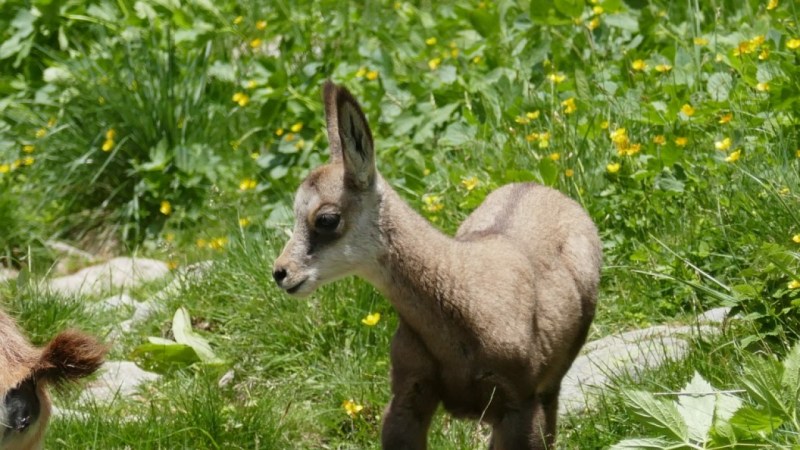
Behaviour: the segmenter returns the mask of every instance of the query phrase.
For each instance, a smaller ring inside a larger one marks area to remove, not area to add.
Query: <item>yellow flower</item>
[[[228,241],[227,237],[216,237],[218,238],[214,238],[208,243],[208,247],[215,250],[219,250],[226,246],[228,242]]]
[[[785,186],[779,190],[779,194],[783,196],[785,196],[789,194],[790,192],[789,188]]]
[[[674,141],[675,144],[680,147],[685,147],[688,143],[688,138],[684,137],[677,137]]]
[[[800,280],[793,280],[788,283],[788,288],[791,289],[796,289],[800,288]]]
[[[637,71],[643,71],[647,69],[647,66],[644,60],[640,59],[636,59],[638,60],[633,61],[631,65],[632,68]]]
[[[529,142],[533,142],[538,141],[539,137],[539,133],[534,132],[526,136],[526,141]]]
[[[621,167],[619,163],[611,163],[606,166],[607,171],[611,174],[615,174],[618,173]]]
[[[628,139],[627,130],[624,128],[618,128],[610,133],[610,137],[612,141],[616,144],[620,145],[628,143]]]
[[[262,42],[263,41],[259,38],[254,38],[256,39],[251,40],[249,44],[251,48],[255,49],[261,46]]]
[[[374,326],[380,321],[381,315],[381,314],[377,312],[375,313],[371,313],[369,314],[361,320],[362,324],[369,326]]]
[[[526,116],[518,116],[515,118],[515,122],[519,124],[524,125],[529,124],[531,119],[530,119]]]
[[[708,44],[709,43],[708,39],[701,37],[696,37],[693,39],[693,43],[698,46],[704,46]]]
[[[444,205],[441,200],[440,196],[429,194],[425,194],[422,199],[424,204],[424,209],[429,212],[435,213],[443,209]]]
[[[243,19],[244,19],[243,16],[237,16],[233,21],[234,24],[237,25],[241,23],[242,23]]]
[[[574,96],[569,98],[561,102],[561,104],[564,108],[564,113],[566,114],[570,114],[574,113],[577,109],[577,105],[576,107]]]
[[[28,166],[32,165],[35,161],[35,158],[30,156],[28,156],[22,159],[22,161],[23,165]]]
[[[363,410],[363,406],[356,403],[351,399],[350,399],[343,402],[342,406],[346,413],[349,417],[354,418]]]
[[[664,73],[668,72],[672,70],[672,66],[668,64],[659,64],[655,66],[655,70],[660,73]]]
[[[282,136],[284,133],[284,129],[282,128],[278,128],[275,132],[276,136]]]
[[[597,5],[592,8],[592,12],[596,15],[599,15],[603,13],[604,12],[604,8],[603,10],[602,6]]]
[[[695,112],[695,108],[691,105],[687,103],[688,104],[684,104],[681,108],[681,112],[688,117],[694,116]]]
[[[556,84],[558,84],[566,80],[566,76],[564,74],[558,73],[552,73],[547,76],[550,81]]]
[[[367,68],[363,66],[357,70],[357,71],[355,75],[357,78],[361,78],[365,76],[367,72]]]
[[[247,88],[250,89],[254,89],[258,85],[257,81],[253,80],[249,80],[247,83]]]
[[[249,96],[246,94],[241,92],[237,92],[232,96],[232,100],[236,103],[241,107],[242,107],[246,106],[249,102]]]
[[[261,20],[256,23],[256,28],[259,30],[263,30],[267,27],[267,23],[265,20]]]
[[[477,64],[480,63],[481,59],[481,57],[480,55],[476,55],[476,56],[472,58],[472,62],[473,64]]]
[[[179,265],[178,261],[174,260],[170,260],[167,262],[168,268],[169,270],[173,271],[179,267]]]
[[[740,56],[744,54],[748,54],[752,53],[756,50],[757,46],[753,41],[741,41],[738,45],[733,51],[734,56]]]
[[[741,154],[741,150],[737,150],[728,155],[725,159],[725,161],[731,163],[735,162],[740,158]]]
[[[479,182],[479,181],[476,176],[472,176],[467,178],[462,178],[461,183],[468,192],[473,190],[474,188],[478,186]]]
[[[732,143],[730,137],[726,137],[720,141],[715,141],[714,145],[716,149],[721,151],[725,151],[729,149]]]
[[[534,120],[540,117],[540,112],[538,109],[537,111],[529,112],[526,113],[526,118],[528,118],[530,120]]]
[[[715,56],[715,62],[722,62],[724,60],[724,56],[721,54],[717,53]]]
[[[57,119],[54,117],[52,117],[48,120],[47,127],[52,127],[57,123]]]
[[[290,129],[293,133],[297,133],[301,131],[303,128],[303,123],[301,122],[297,122],[290,127]]]
[[[368,80],[373,81],[377,79],[379,75],[379,72],[375,70],[370,70],[372,71],[367,72],[366,77]]]
[[[602,121],[600,124],[600,128],[603,129],[607,129],[609,126],[610,125],[608,121]]]
[[[436,44],[437,42],[437,38],[435,37],[431,37],[427,39],[426,38],[425,42],[428,46],[432,46]]]
[[[786,47],[793,50],[800,48],[800,38],[794,38],[789,40],[788,40],[786,44]]]
[[[238,220],[238,222],[240,227],[246,227],[251,223],[250,219],[246,217],[243,217]]]
[[[442,60],[440,60],[442,59],[437,57],[432,59],[428,61],[428,67],[432,70],[436,70],[439,66],[440,65]]]
[[[292,133],[287,133],[284,138],[286,142],[291,142],[295,139],[295,135]]]
[[[45,128],[41,128],[36,131],[35,136],[36,138],[40,138],[44,137],[47,133],[47,131]]]
[[[240,182],[239,189],[241,191],[245,191],[255,189],[257,186],[257,181],[253,179],[247,178]]]
[[[792,237],[792,241],[796,243],[800,244],[800,234],[796,234]]]
[[[459,49],[457,48],[451,48],[450,52],[450,56],[453,58],[457,58],[459,54]]]
[[[771,10],[775,9],[778,5],[778,0],[769,0],[766,8],[767,10]]]
[[[770,90],[770,87],[768,82],[761,82],[756,85],[756,90],[760,91],[761,92],[766,92]]]
[[[761,49],[763,50],[759,53],[758,58],[759,60],[763,61],[769,58],[769,49],[765,47],[765,48]]]
[[[32,145],[25,145],[22,147],[22,151],[26,153],[32,153],[35,149],[36,148]]]
[[[549,148],[550,133],[548,132],[543,132],[538,135],[538,142],[539,140],[538,147],[541,149]]]
[[[111,151],[113,148],[115,143],[113,139],[106,139],[101,147],[102,151],[107,152]]]
[[[800,149],[796,150],[796,154],[795,152],[797,158],[800,158]]]
[[[9,164],[3,163],[4,164],[0,164],[0,174],[4,174],[10,172],[11,168]]]
[[[199,248],[205,248],[208,244],[208,242],[204,239],[201,238],[196,240],[196,246]]]
[[[756,36],[750,40],[751,45],[752,45],[756,48],[762,45],[766,40],[765,36],[763,35],[758,35]]]
[[[556,152],[549,154],[548,158],[553,161],[558,161],[560,158],[560,154]]]
[[[666,143],[666,139],[664,135],[655,135],[653,139],[653,143],[655,143],[657,145],[663,145]]]
[[[115,139],[117,134],[115,129],[111,128],[106,132],[105,136],[107,140],[113,140]]]
[[[590,21],[586,25],[589,30],[594,30],[599,27],[600,23],[599,17],[595,17]]]
[[[639,143],[634,143],[636,144],[631,144],[625,152],[625,155],[630,156],[634,155],[640,152],[641,148],[641,144]]]
[[[568,178],[573,177],[574,173],[573,169],[566,169],[564,173],[565,176],[568,177]]]
[[[721,116],[718,122],[720,124],[725,124],[729,123],[732,119],[733,117],[733,113],[726,113]]]
[[[170,215],[172,211],[172,208],[170,202],[166,200],[163,200],[160,205],[160,207],[159,211],[164,215]]]

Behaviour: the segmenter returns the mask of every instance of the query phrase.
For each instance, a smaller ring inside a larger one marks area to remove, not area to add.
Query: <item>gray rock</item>
[[[729,314],[731,310],[731,307],[719,307],[707,311],[704,313],[698,316],[698,321],[702,323],[702,322],[715,324],[722,324],[725,320],[729,318]]]
[[[0,267],[0,283],[3,283],[7,281],[11,281],[16,279],[19,274],[19,272],[15,270],[11,269],[5,268]]]
[[[102,264],[85,268],[71,275],[53,279],[47,284],[50,290],[65,295],[97,294],[116,289],[129,289],[150,281],[157,280],[171,273],[166,263],[152,259],[140,258],[118,257]]]
[[[128,398],[135,395],[141,385],[145,383],[160,379],[160,375],[142,370],[131,361],[107,361],[100,370],[100,374],[98,378],[90,383],[79,398],[80,402],[110,403],[117,398]]]
[[[714,335],[720,331],[714,326],[678,326],[660,325],[609,336],[587,343],[584,347],[582,354],[574,362],[562,383],[559,406],[559,415],[583,411],[588,407],[592,397],[600,390],[610,385],[613,379],[622,376],[627,376],[637,379],[643,371],[660,367],[666,360],[677,360],[683,358],[690,348],[688,338],[693,336]]]
[[[196,282],[202,278],[213,266],[213,261],[201,261],[182,268],[176,272],[173,280],[165,287],[151,297],[151,301],[160,303],[178,295],[186,286]]]
[[[106,298],[102,300],[95,305],[96,308],[105,311],[118,309],[124,307],[134,307],[140,302],[126,293],[121,293]]]

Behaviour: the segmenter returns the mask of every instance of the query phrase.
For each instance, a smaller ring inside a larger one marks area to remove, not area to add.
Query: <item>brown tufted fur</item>
[[[91,337],[78,331],[68,330],[59,334],[43,348],[35,348],[21,333],[11,318],[0,310],[0,450],[25,450],[41,448],[51,409],[47,386],[54,386],[86,376],[94,372],[102,363],[106,348]],[[13,430],[9,423],[3,423],[10,413],[5,402],[13,393],[27,383],[33,383],[38,401],[36,416],[29,426],[23,430]]]
[[[506,185],[495,191],[463,222],[454,239],[439,232],[402,200],[375,169],[372,135],[359,105],[347,90],[326,82],[324,94],[332,161],[312,172],[297,190],[294,207],[296,220],[293,235],[275,263],[273,275],[280,286],[293,295],[306,296],[323,284],[353,273],[366,279],[387,296],[401,318],[391,349],[393,397],[384,416],[382,439],[384,449],[424,449],[431,417],[440,403],[455,416],[480,418],[493,426],[492,450],[540,449],[553,447],[560,382],[583,344],[594,315],[601,262],[601,248],[595,225],[579,205],[556,190],[530,183]],[[335,228],[325,226],[321,216],[338,217]]]

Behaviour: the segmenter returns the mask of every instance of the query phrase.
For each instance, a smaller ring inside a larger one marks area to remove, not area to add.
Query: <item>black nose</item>
[[[273,277],[275,281],[279,283],[286,278],[287,274],[286,270],[282,268],[278,268],[280,269],[275,269],[273,272]]]

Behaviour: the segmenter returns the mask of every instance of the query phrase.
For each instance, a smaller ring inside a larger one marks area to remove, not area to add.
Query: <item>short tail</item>
[[[57,386],[66,382],[73,381],[94,373],[102,364],[108,348],[89,335],[75,330],[67,330],[56,336],[42,351],[39,362],[34,371],[37,378]]]

